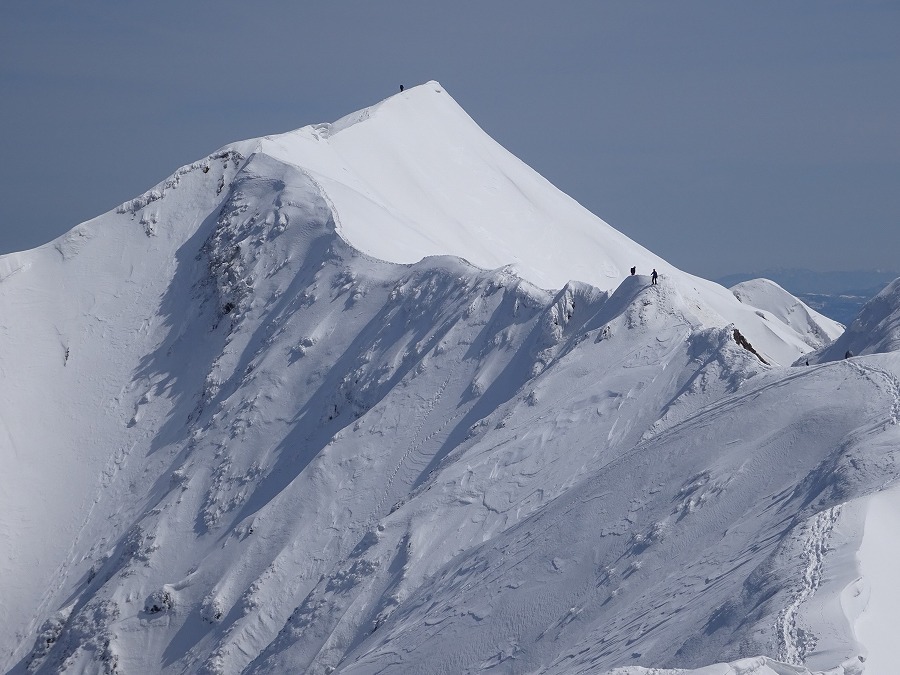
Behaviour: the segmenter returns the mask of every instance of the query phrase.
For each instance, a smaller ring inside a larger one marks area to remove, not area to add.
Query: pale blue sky
[[[557,3],[529,0],[478,2],[178,2],[12,1],[4,3],[0,29],[0,253],[38,245],[150,188],[177,168],[229,142],[332,120],[393,93],[400,86],[437,79],[485,130],[547,178],[618,229],[681,268],[708,277],[785,265],[825,270],[900,266],[900,2],[805,0],[610,2],[591,0]]]

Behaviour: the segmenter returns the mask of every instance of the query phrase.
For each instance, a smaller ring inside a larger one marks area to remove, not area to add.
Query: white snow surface
[[[767,320],[778,320],[807,337],[807,343],[815,350],[829,345],[844,333],[843,325],[817,312],[789,293],[773,281],[766,279],[754,279],[732,286],[731,291],[739,301],[757,308],[761,317]]]
[[[862,673],[866,651],[852,629],[864,612],[857,560],[870,495],[896,481],[900,408],[900,354],[889,352],[801,368],[787,368],[832,327],[820,321],[797,321],[797,300],[782,292],[756,294],[748,305],[721,287],[674,269],[578,206],[489,139],[433,81],[331,124],[234,144],[174,173],[156,188],[36,250],[0,257],[0,378],[0,664],[5,672],[320,673],[660,673]],[[866,559],[877,561],[890,553],[875,544]],[[662,273],[657,286],[644,273],[654,266]]]
[[[900,649],[896,637],[896,611],[900,603],[900,587],[896,579],[896,561],[900,555],[900,491],[896,486],[878,494],[870,500],[866,514],[864,536],[859,552],[862,576],[852,588],[851,599],[856,605],[861,603],[864,610],[857,618],[855,628],[858,637],[867,648],[866,664],[868,671],[878,673],[891,673],[900,661]],[[851,608],[848,614],[855,615]]]

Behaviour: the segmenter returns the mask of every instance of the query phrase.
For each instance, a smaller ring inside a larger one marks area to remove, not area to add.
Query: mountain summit
[[[437,83],[431,81],[335,122],[233,144],[179,170],[154,188],[38,249],[0,257],[0,500],[0,533],[7,555],[0,562],[0,653],[7,672],[324,673],[601,672],[641,666],[699,668],[723,660],[780,673],[839,667],[850,674],[878,641],[861,646],[852,625],[863,604],[840,601],[859,577],[852,555],[865,527],[867,498],[896,480],[898,358],[893,352],[799,369],[786,366],[835,338],[841,329],[775,286],[748,284],[733,292],[674,268],[589,213],[491,140]]]
[[[664,262],[580,206],[491,139],[436,81],[400,93],[329,125],[314,125],[287,134],[259,139],[255,151],[303,168],[328,197],[340,235],[360,251],[391,262],[412,263],[431,255],[455,255],[487,270],[510,265],[516,273],[542,288],[559,289],[570,279],[580,279],[607,291],[615,287],[633,264],[644,274]]]
[[[560,289],[570,280],[584,281],[602,290],[613,291],[633,266],[645,278],[655,268],[692,300],[698,325],[736,326],[768,363],[788,364],[820,343],[838,336],[843,327],[823,316],[812,330],[822,335],[809,337],[808,328],[789,325],[779,314],[762,316],[756,307],[747,307],[718,284],[681,272],[593,215],[491,139],[435,81],[405,91],[330,124],[311,125],[289,133],[242,142],[221,148],[214,156],[264,156],[298,170],[327,205],[338,237],[360,252],[385,261],[408,264],[430,256],[453,255],[485,270],[505,268],[542,289]],[[166,190],[159,187],[124,208],[139,219],[160,219],[155,197]]]

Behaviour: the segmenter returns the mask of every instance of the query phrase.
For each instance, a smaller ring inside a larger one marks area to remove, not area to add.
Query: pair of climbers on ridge
[[[654,267],[651,274],[651,281],[652,285],[657,285],[658,274]],[[636,266],[632,266],[630,269],[630,273],[632,276],[636,275]]]

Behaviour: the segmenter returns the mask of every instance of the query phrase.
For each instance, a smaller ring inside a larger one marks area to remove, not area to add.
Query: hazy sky
[[[230,0],[138,3],[133,1],[7,0],[0,14],[0,253],[36,246],[148,189],[178,168],[234,141],[333,120],[392,94],[399,88],[436,78],[488,133],[563,190],[618,229],[681,268],[707,277],[779,266],[825,270],[900,267],[900,2],[802,0],[613,2],[475,1],[234,2]]]

